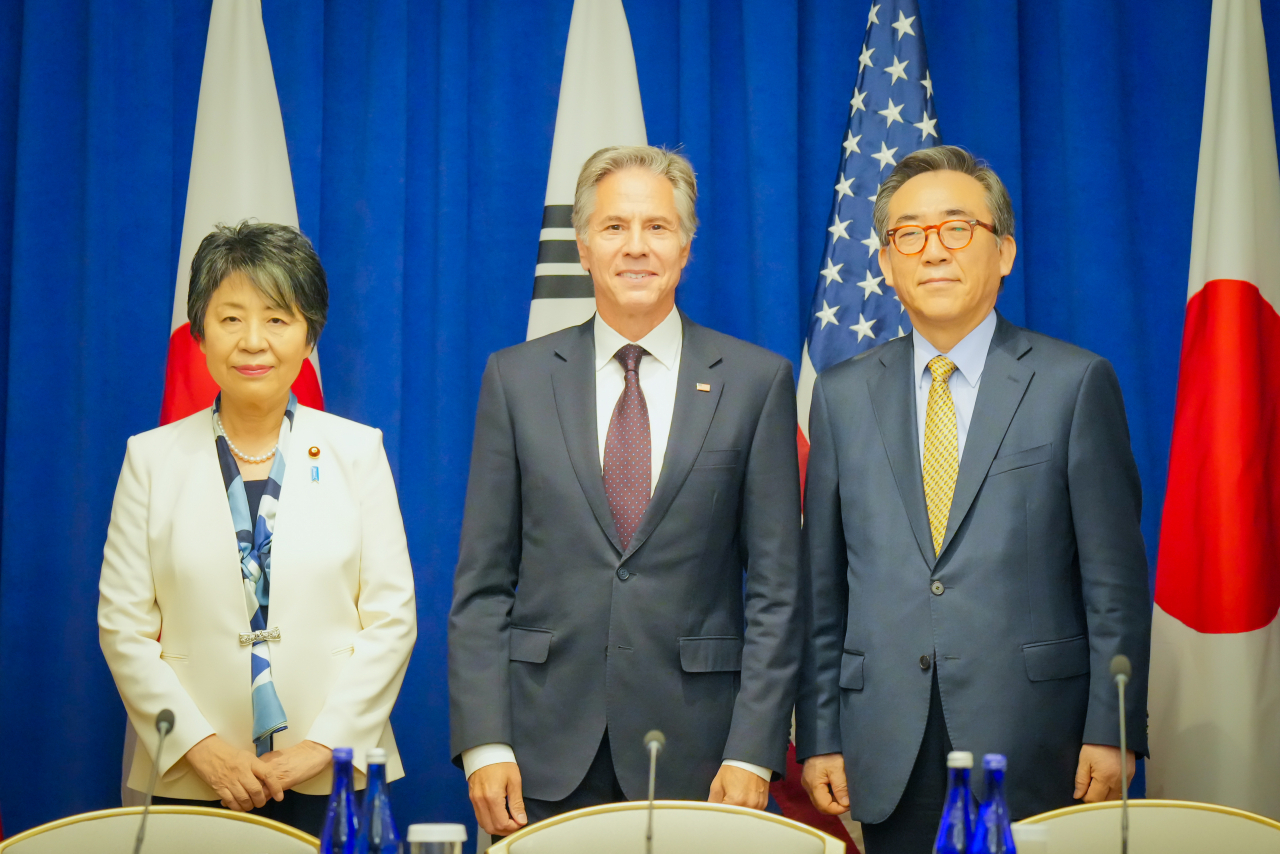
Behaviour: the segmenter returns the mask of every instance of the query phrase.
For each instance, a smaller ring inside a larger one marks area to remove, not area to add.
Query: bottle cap
[[[1001,754],[990,753],[984,755],[983,762],[984,768],[988,770],[999,770],[1004,771],[1007,767],[1007,760],[1005,756]]]
[[[332,757],[335,762],[353,762],[353,750],[349,747],[337,747],[332,750]]]
[[[466,826],[462,824],[450,824],[446,823],[434,824],[423,823],[410,825],[407,830],[406,841],[410,843],[457,842],[465,842],[467,838]]]
[[[366,760],[368,764],[380,764],[385,765],[387,761],[387,757],[385,749],[379,748],[369,748],[366,753]]]
[[[973,756],[972,752],[966,751],[953,751],[948,754],[947,761],[947,767],[950,769],[973,769]]]

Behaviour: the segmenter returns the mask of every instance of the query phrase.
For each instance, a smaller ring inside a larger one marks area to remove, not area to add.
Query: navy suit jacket
[[[594,345],[591,321],[496,353],[486,367],[482,383],[449,633],[449,677],[453,755],[483,743],[512,744],[527,797],[563,800],[582,780],[607,728],[617,777],[629,799],[647,796],[648,758],[641,741],[648,729],[663,729],[667,739],[657,778],[658,797],[703,800],[724,757],[783,770],[800,654],[800,525],[794,389],[790,362],[775,354],[695,324],[683,316],[683,343],[673,420],[660,476],[646,512],[626,552],[621,547],[603,486],[597,436]]]
[[[1069,344],[1014,326],[1000,316],[991,344],[960,466],[941,555],[935,557],[924,496],[917,430],[912,339],[904,336],[827,370],[816,381],[813,396],[805,511],[805,552],[811,614],[797,714],[798,756],[843,752],[854,819],[875,823],[887,818],[903,792],[922,739],[935,666],[948,730],[956,749],[1008,755],[1008,798],[1015,818],[1070,804],[1081,743],[1118,744],[1118,700],[1108,667],[1115,653],[1128,654],[1134,669],[1127,696],[1129,747],[1146,754],[1146,698],[1151,610],[1145,553],[1139,526],[1141,493],[1117,378],[1108,361]]]

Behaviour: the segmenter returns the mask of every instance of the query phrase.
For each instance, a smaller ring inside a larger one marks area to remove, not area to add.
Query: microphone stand
[[[145,836],[146,826],[153,795],[158,779],[158,769],[165,739],[174,726],[174,713],[168,709],[164,709],[157,715],[156,726],[159,736],[156,753],[144,802],[144,809],[132,854],[140,854]]]
[[[1130,661],[1126,656],[1118,655],[1112,660],[1111,670],[1118,692],[1121,785],[1122,795],[1121,826],[1121,854],[1128,854],[1129,827],[1128,783],[1127,768],[1127,742],[1125,700],[1125,688],[1132,672]]]
[[[648,808],[646,838],[646,854],[652,854],[653,828],[657,756],[665,744],[665,736],[659,730],[652,730],[644,736],[645,747],[649,753],[650,763],[648,786]]]

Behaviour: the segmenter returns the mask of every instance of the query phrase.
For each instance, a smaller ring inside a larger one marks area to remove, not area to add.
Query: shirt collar
[[[613,358],[618,350],[627,343],[637,343],[668,370],[672,369],[680,354],[682,343],[682,323],[679,310],[674,307],[662,322],[639,341],[631,342],[607,324],[598,313],[594,316],[595,367],[598,372]]]
[[[997,323],[997,316],[994,308],[979,325],[972,330],[945,355],[956,365],[956,369],[971,387],[977,388],[982,373]],[[918,332],[913,330],[914,356],[917,387],[923,384],[924,375],[929,373],[928,362],[942,353]]]

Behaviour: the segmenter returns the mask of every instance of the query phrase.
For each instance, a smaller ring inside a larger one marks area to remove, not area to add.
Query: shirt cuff
[[[771,782],[773,772],[767,768],[738,760],[726,759],[721,764],[737,767],[751,772],[762,778],[767,782]],[[466,761],[464,752],[464,763]]]
[[[468,779],[478,769],[489,765],[507,762],[516,762],[514,752],[510,745],[503,743],[488,743],[464,750],[461,755],[465,775]]]

